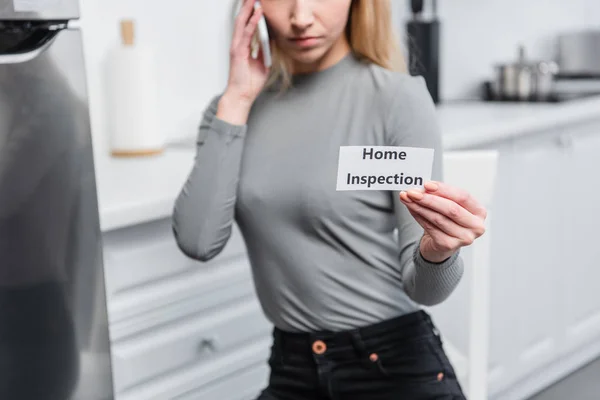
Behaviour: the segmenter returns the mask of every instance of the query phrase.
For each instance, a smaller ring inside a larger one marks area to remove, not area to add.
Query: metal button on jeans
[[[324,354],[327,348],[325,343],[323,341],[319,340],[318,340],[314,342],[312,346],[312,349],[314,353],[320,355],[320,354]]]

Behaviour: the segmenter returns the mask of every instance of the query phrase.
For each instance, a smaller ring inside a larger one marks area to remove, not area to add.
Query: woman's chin
[[[300,51],[294,50],[288,53],[289,57],[296,63],[300,65],[313,66],[321,60],[326,52],[324,48],[318,47],[308,49],[304,49]]]

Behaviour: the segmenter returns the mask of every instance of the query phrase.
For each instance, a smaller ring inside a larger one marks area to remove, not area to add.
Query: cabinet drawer
[[[242,300],[253,301],[256,297],[255,290],[249,275],[247,261],[238,263],[242,266],[236,269],[231,266],[205,280],[193,279],[166,282],[162,285],[157,285],[138,292],[139,296],[131,295],[109,304],[110,326],[111,341],[118,341],[173,323],[178,320],[200,313],[207,312],[229,303]]]
[[[194,390],[174,398],[174,400],[210,400],[214,399],[225,400],[253,400],[257,398],[260,393],[268,384],[269,368],[265,362],[260,364],[251,366],[247,369],[232,376],[221,379],[216,382],[207,385],[197,390]]]
[[[105,242],[105,265],[107,281],[109,319],[114,339],[120,339],[125,335],[136,333],[133,328],[140,330],[148,329],[158,323],[167,323],[169,318],[175,319],[183,313],[201,310],[253,294],[250,266],[243,249],[241,237],[238,233],[232,237],[229,250],[208,263],[197,262],[186,257],[179,251],[172,236],[164,231],[171,225],[161,222],[127,230],[127,236],[120,231],[114,232]],[[193,307],[186,305],[176,311],[174,307],[186,302],[193,302]]]
[[[215,310],[189,319],[182,320],[177,323],[120,341],[114,342],[112,347],[113,367],[115,380],[114,384],[117,392],[132,387],[145,381],[192,364],[208,362],[254,339],[269,337],[272,328],[264,316],[257,301],[253,300],[238,303],[227,308]]]
[[[262,365],[267,365],[267,360],[269,356],[269,348],[272,342],[270,338],[263,338],[226,354],[209,362],[201,364],[192,364],[174,372],[143,383],[135,387],[120,393],[116,396],[118,400],[142,400],[175,399],[179,396],[183,396],[195,390],[213,385],[222,380],[231,378],[252,368],[258,368]],[[199,400],[227,400],[218,398],[209,398],[195,397]],[[244,391],[247,389],[242,387],[239,391]]]
[[[245,243],[236,225],[232,231],[232,235],[222,253],[209,262],[203,263],[186,257],[180,250],[177,245],[172,231],[170,218],[110,232],[103,236],[104,261],[105,268],[107,296],[109,300],[136,289],[137,287],[170,277],[180,275],[199,268],[208,269],[215,265],[224,263],[231,259],[242,257],[246,254]]]

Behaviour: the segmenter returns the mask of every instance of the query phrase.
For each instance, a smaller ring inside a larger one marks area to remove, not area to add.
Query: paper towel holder
[[[128,87],[124,87],[119,83],[110,85],[108,100],[111,104],[110,118],[115,118],[115,115],[124,116],[124,120],[116,118],[111,129],[110,144],[110,152],[113,157],[132,157],[157,155],[163,153],[165,149],[164,139],[158,130],[158,122],[156,118],[156,111],[155,95],[147,96],[139,92],[140,88],[152,85],[155,79],[153,68],[152,52],[145,46],[136,44],[135,20],[128,18],[124,18],[119,21],[120,33],[120,43],[111,52],[108,60],[109,76],[109,83],[112,78],[119,77],[117,82],[132,81],[131,77],[136,77],[133,94]],[[134,103],[143,106],[150,114],[145,116],[133,116],[127,106]],[[144,120],[136,121],[139,117]],[[114,124],[118,121],[118,125]]]
[[[135,22],[131,19],[124,19],[120,21],[121,33],[121,41],[124,46],[133,46],[135,43]]]

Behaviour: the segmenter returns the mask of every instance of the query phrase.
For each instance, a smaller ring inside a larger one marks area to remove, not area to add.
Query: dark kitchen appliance
[[[113,392],[109,337],[95,177],[81,31],[71,24],[79,15],[78,0],[0,0],[0,400],[113,400]]]
[[[507,103],[511,102],[530,103],[560,103],[569,101],[594,97],[600,97],[600,89],[592,90],[565,90],[560,88],[554,89],[542,97],[537,97],[533,96],[525,99],[498,97],[495,95],[493,87],[494,83],[490,81],[485,81],[482,86],[482,100],[489,102],[502,102]]]
[[[557,61],[560,68],[560,78],[583,79],[600,79],[600,30],[596,29],[589,29],[578,31],[565,33],[558,35],[557,42]]]
[[[534,98],[522,101],[518,100],[496,99],[488,97],[484,97],[484,101],[497,102],[511,102],[544,103],[561,103],[570,101],[575,100],[588,98],[593,97],[600,97],[600,91],[596,92],[555,92],[551,93],[546,97],[542,99],[536,99]]]
[[[424,6],[424,0],[411,0],[410,3],[412,15],[412,19],[406,25],[406,30],[408,43],[409,65],[409,73],[412,75],[420,75],[425,79],[430,95],[435,103],[440,103],[440,97],[440,22],[437,17],[437,0],[431,0],[432,14],[431,18],[427,19],[423,16]]]

